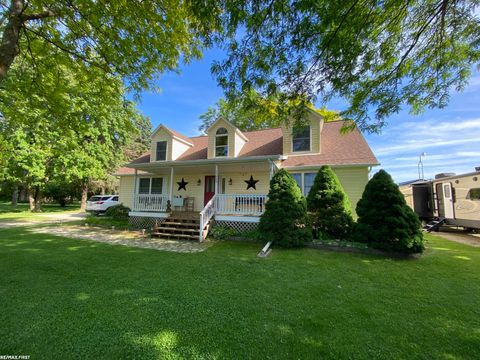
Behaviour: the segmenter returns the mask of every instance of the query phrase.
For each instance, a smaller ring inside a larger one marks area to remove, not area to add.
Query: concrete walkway
[[[480,247],[480,234],[475,234],[451,228],[442,227],[440,232],[431,232],[432,235],[441,237],[446,239],[452,241],[465,244],[476,247]]]
[[[138,231],[126,231],[112,230],[103,228],[72,225],[61,225],[57,226],[37,227],[30,229],[34,232],[82,240],[87,240],[111,244],[160,250],[184,253],[189,253],[202,252],[213,244],[207,240],[201,243],[195,241],[181,240],[171,240],[155,238],[148,235],[143,235]]]

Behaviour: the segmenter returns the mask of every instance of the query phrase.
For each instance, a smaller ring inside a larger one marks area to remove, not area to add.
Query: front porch
[[[263,159],[258,161],[251,161],[247,163],[235,163],[191,165],[174,165],[166,167],[161,164],[149,164],[141,169],[136,169],[133,178],[133,192],[130,216],[155,218],[163,221],[172,220],[172,213],[176,216],[184,211],[195,215],[198,220],[198,241],[203,241],[206,237],[211,220],[215,218],[219,220],[257,223],[265,210],[270,181],[276,166],[269,160]]]

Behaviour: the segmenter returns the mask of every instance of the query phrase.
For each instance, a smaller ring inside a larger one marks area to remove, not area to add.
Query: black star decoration
[[[181,182],[177,182],[178,186],[178,191],[180,191],[182,189],[186,191],[186,186],[188,183],[187,181],[186,183],[183,177],[182,178]]]
[[[260,180],[254,180],[252,175],[251,175],[249,180],[244,180],[247,184],[247,190],[251,188],[255,189],[256,191],[256,183]]]

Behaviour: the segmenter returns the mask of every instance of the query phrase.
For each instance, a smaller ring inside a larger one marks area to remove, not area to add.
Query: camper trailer
[[[476,168],[474,172],[458,175],[450,173],[437,174],[434,180],[418,180],[406,183],[400,184],[399,188],[404,195],[409,206],[416,212],[420,219],[427,222],[434,219],[440,220],[443,223],[450,225],[461,226],[468,229],[480,229],[480,168]]]

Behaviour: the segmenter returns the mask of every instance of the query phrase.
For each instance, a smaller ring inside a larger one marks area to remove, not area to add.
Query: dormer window
[[[295,152],[305,152],[310,151],[310,127],[308,124],[307,126],[294,128],[292,134],[292,151]]]
[[[167,148],[167,141],[158,141],[156,147],[156,161],[164,161],[166,160]]]
[[[227,157],[228,155],[228,132],[224,127],[220,128],[216,131],[215,142],[215,156],[218,157]]]

